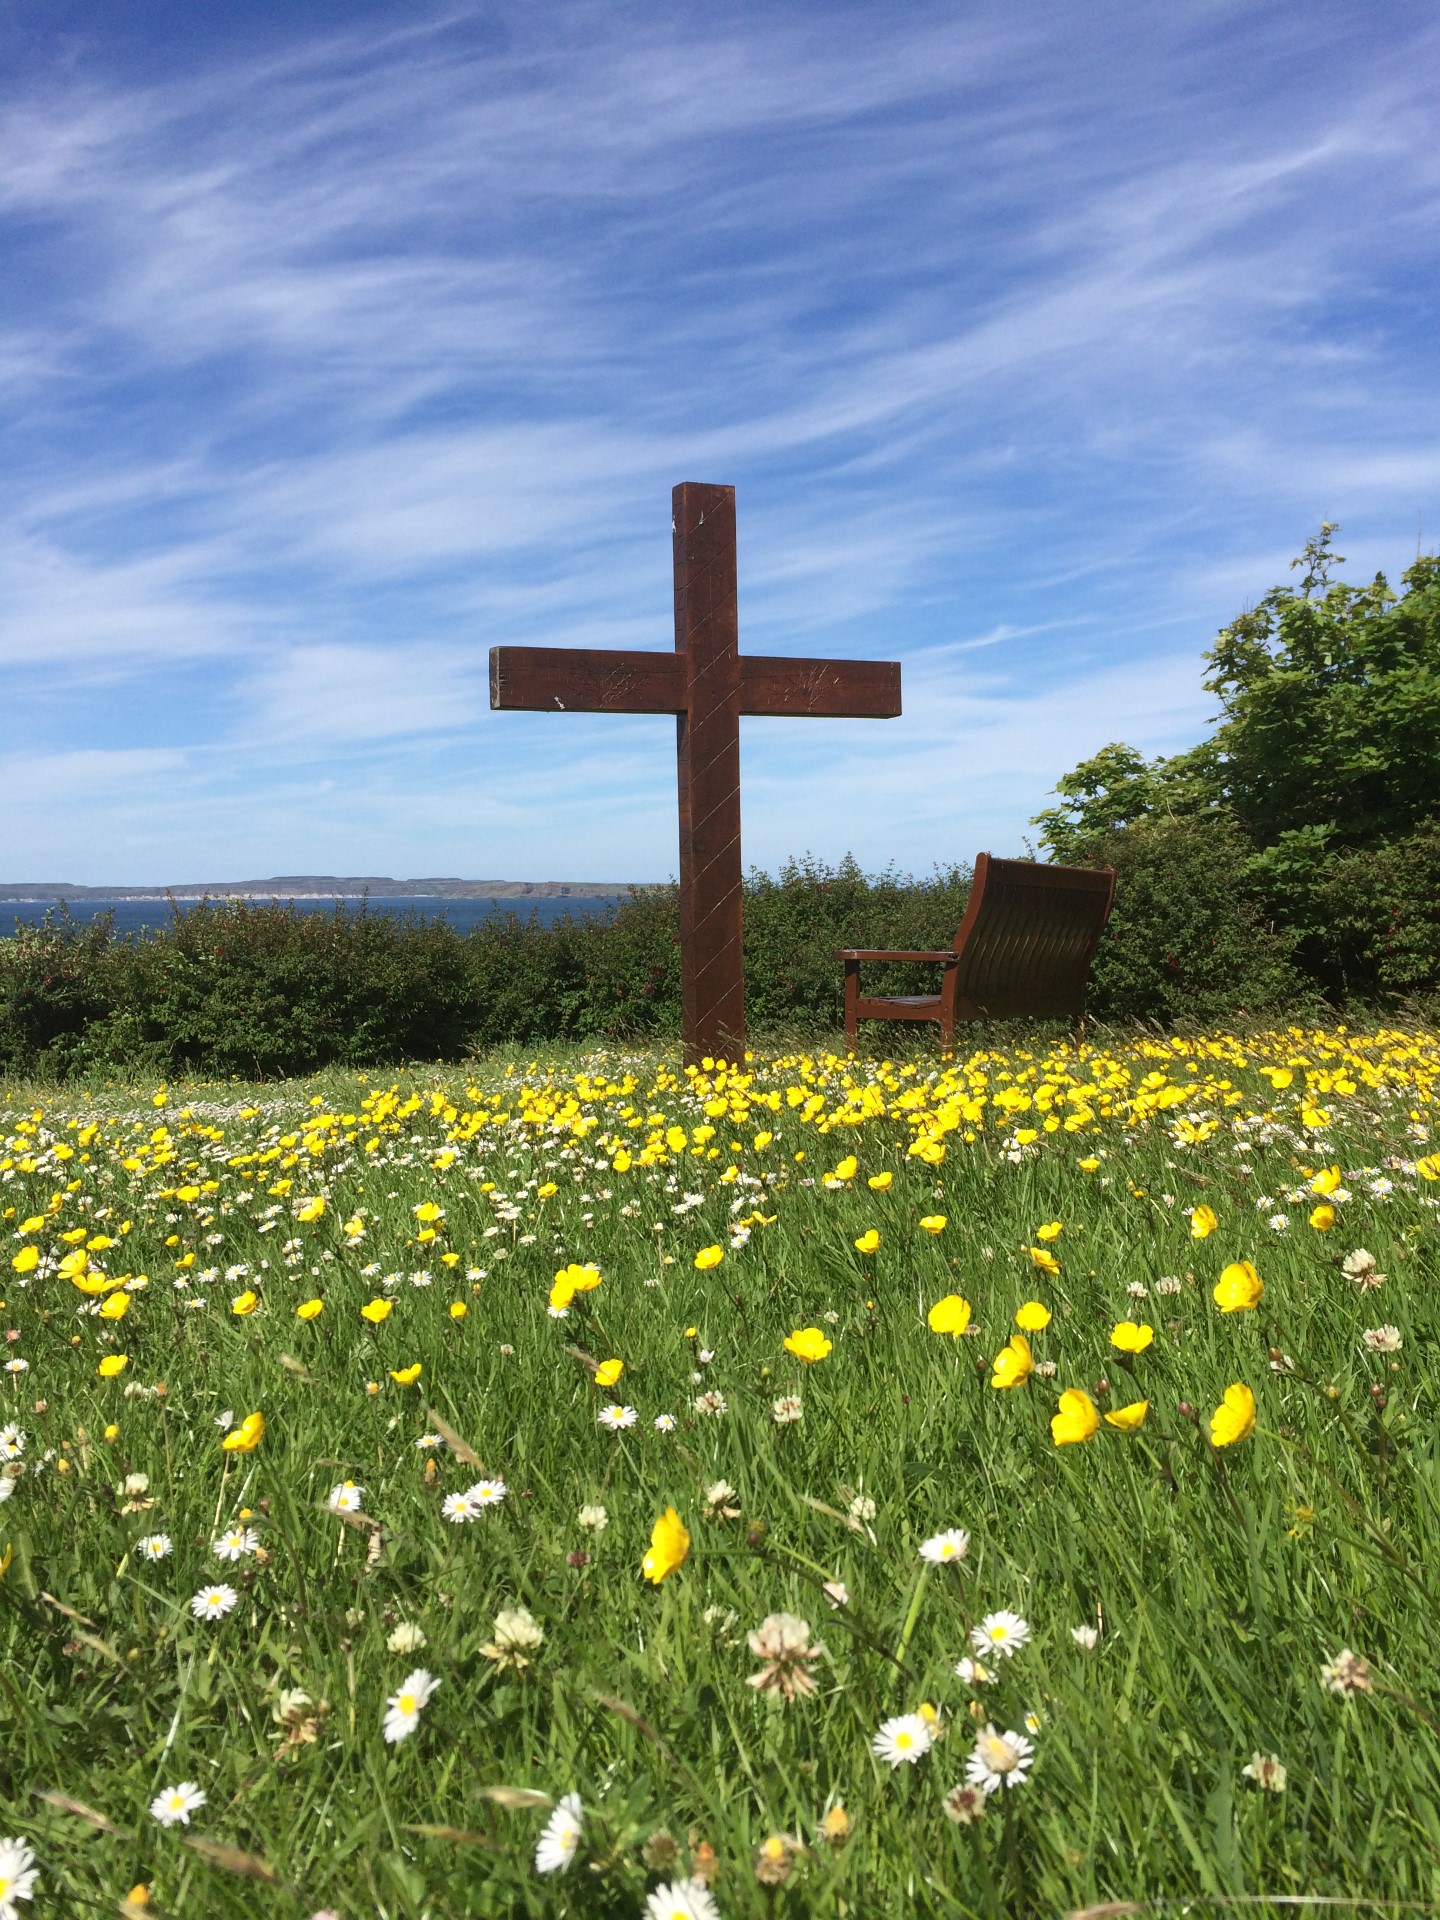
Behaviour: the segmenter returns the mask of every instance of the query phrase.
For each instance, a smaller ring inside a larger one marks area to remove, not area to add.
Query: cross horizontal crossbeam
[[[504,646],[490,649],[490,703],[493,709],[652,714],[678,714],[688,707],[687,665],[679,653]],[[890,718],[901,713],[899,663],[756,656],[738,656],[739,712],[746,716]]]

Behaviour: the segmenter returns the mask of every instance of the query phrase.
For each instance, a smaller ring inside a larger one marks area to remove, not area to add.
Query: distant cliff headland
[[[299,875],[233,883],[179,884],[168,887],[85,886],[50,882],[0,884],[0,902],[15,903],[148,900],[255,899],[360,899],[367,895],[377,898],[513,899],[584,898],[629,894],[634,883],[466,880],[446,877],[403,880],[380,876]]]

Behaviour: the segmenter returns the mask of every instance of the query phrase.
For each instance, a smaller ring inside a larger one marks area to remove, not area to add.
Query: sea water
[[[523,924],[534,914],[540,926],[549,927],[568,914],[573,918],[605,918],[619,902],[619,896],[580,896],[570,895],[496,899],[431,896],[348,898],[299,898],[292,903],[298,910],[329,913],[339,904],[348,914],[367,907],[371,914],[415,915],[424,919],[445,919],[459,934],[467,932],[484,922],[514,912]],[[105,911],[113,911],[116,935],[154,932],[168,924],[172,910],[165,899],[113,900],[86,898],[69,903],[71,919],[83,925]],[[38,925],[48,911],[59,911],[52,902],[0,902],[0,937],[13,937],[15,920]],[[174,908],[182,913],[198,903],[194,901],[177,901]],[[270,903],[249,895],[252,904]]]

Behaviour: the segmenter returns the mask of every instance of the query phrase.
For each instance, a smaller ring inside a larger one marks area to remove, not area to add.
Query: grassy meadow
[[[1351,1896],[1366,1912],[1440,1900],[1440,1470],[1436,1423],[1439,1036],[1293,1028],[1268,1033],[864,1059],[798,1051],[689,1074],[658,1054],[611,1052],[281,1084],[0,1091],[5,1361],[0,1418],[0,1837],[0,1915],[477,1916],[1056,1915],[1119,1900],[1125,1912],[1237,1912],[1246,1896]]]

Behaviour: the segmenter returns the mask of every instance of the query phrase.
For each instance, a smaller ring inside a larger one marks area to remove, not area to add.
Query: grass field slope
[[[1126,1912],[1232,1912],[1253,1895],[1440,1901],[1440,1456],[1436,1435],[1439,1036],[1424,1030],[1292,1029],[883,1060],[802,1051],[685,1071],[654,1052],[487,1060],[464,1070],[270,1084],[0,1091],[0,1368],[0,1915],[473,1916],[1055,1915],[1120,1900]]]

